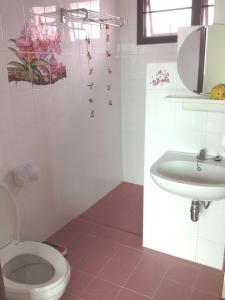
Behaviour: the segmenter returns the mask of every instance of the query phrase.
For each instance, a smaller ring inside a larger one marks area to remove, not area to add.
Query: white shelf
[[[196,111],[215,112],[225,113],[225,100],[215,100],[204,97],[196,96],[169,96],[165,97],[165,101],[180,103],[182,104],[183,110]]]

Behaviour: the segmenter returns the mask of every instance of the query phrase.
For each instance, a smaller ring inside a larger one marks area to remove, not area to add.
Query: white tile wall
[[[207,148],[209,153],[214,155],[219,154],[224,154],[224,133],[225,119],[223,115],[219,113],[191,112],[183,111],[180,104],[166,102],[163,98],[167,95],[177,95],[185,93],[190,94],[186,89],[182,90],[176,69],[176,63],[163,63],[150,63],[147,68],[146,100],[145,141],[145,162],[144,166],[145,170],[144,183],[144,245],[151,248],[183,258],[217,268],[221,270],[223,261],[225,238],[225,200],[214,202],[210,205],[209,209],[201,212],[199,222],[193,223],[190,219],[190,210],[191,200],[176,196],[161,189],[152,181],[149,170],[151,165],[164,153],[169,150],[189,152],[198,152],[203,147]],[[164,84],[156,87],[149,85],[149,83],[156,72],[161,69],[166,69],[173,77],[170,84]]]
[[[137,47],[136,40],[137,32],[136,28],[137,20],[137,0],[120,0],[120,15],[125,17],[126,22],[125,26],[121,29],[121,79],[122,119],[123,153],[123,176],[124,180],[139,184],[143,184],[144,180],[144,138],[145,118],[146,70],[147,63],[154,61],[172,61],[176,59],[176,44],[152,45],[138,45]]]
[[[7,65],[8,61],[15,58],[8,48],[11,44],[7,39],[18,37],[26,21],[35,22],[32,12],[37,9],[41,12],[46,11],[58,11],[60,7],[70,8],[84,5],[84,1],[56,0],[1,0],[0,5],[0,111],[0,174],[1,178],[7,175],[11,169],[23,162],[34,161],[41,169],[41,176],[40,180],[19,190],[11,186],[20,214],[22,239],[42,240],[73,218],[80,214],[102,196],[122,181],[122,148],[121,125],[120,79],[119,30],[111,30],[112,48],[113,54],[112,61],[113,73],[112,77],[113,89],[112,93],[113,107],[106,106],[106,97],[105,88],[106,82],[105,33],[97,26],[86,26],[93,38],[92,49],[95,72],[94,79],[96,86],[94,93],[96,101],[95,106],[96,116],[93,120],[89,118],[91,106],[88,102],[87,77],[87,65],[86,46],[84,40],[85,32],[74,29],[69,30],[66,25],[61,24],[57,14],[54,22],[62,32],[62,54],[59,59],[66,65],[67,73],[67,78],[47,86],[33,86],[28,82],[8,83],[7,72]],[[86,0],[85,4],[87,8],[100,9],[110,14],[118,14],[118,3],[112,0]],[[49,20],[42,18],[42,22]]]

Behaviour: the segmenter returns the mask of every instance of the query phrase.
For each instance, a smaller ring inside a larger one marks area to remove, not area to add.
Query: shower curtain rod
[[[125,23],[125,22],[124,18],[111,15],[102,14],[99,12],[91,10],[85,9],[87,8],[69,9],[67,10],[61,7],[60,12],[61,17],[61,21],[63,24],[67,18],[70,21],[80,22],[85,23],[89,23],[103,24],[116,27],[122,27]]]

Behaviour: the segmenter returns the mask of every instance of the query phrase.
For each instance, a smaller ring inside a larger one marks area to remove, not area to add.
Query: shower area
[[[21,239],[26,240],[44,240],[70,221],[79,216],[88,220],[111,226],[137,234],[142,234],[142,201],[144,137],[144,110],[136,113],[143,125],[132,123],[128,116],[134,118],[135,100],[131,99],[129,112],[120,99],[124,98],[122,86],[126,84],[127,78],[122,74],[127,62],[121,58],[124,46],[121,42],[121,36],[126,34],[124,27],[126,16],[121,15],[120,2],[95,0],[87,1],[21,1],[1,1],[0,8],[1,31],[0,42],[0,65],[2,71],[0,75],[1,99],[0,124],[0,154],[1,158],[0,171],[1,177],[7,181],[16,200],[21,221]],[[15,188],[11,174],[12,170],[29,162],[39,169],[39,179],[34,182],[29,182]],[[137,133],[137,126],[142,134]],[[89,207],[93,208],[84,213]]]

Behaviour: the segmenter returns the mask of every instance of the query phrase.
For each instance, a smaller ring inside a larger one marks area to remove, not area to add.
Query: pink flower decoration
[[[163,85],[165,83],[170,83],[170,75],[167,71],[163,70],[159,70],[153,77],[152,82],[151,80],[151,85],[156,86],[160,84]]]
[[[57,61],[54,56],[55,55],[52,55],[49,61],[50,66],[51,70],[51,72],[56,72],[57,70],[59,65]]]
[[[37,26],[27,23],[21,33],[19,37],[16,41],[16,45],[19,50],[19,54],[23,57],[25,57],[27,52],[39,53],[36,58],[38,59],[47,57],[46,53],[55,53],[59,55],[62,52],[60,44],[61,42],[61,34],[59,30],[54,27],[45,25],[37,25]],[[30,62],[30,57],[29,60]]]

